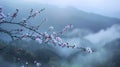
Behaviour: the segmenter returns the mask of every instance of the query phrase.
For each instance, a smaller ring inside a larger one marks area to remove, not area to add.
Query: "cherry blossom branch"
[[[45,44],[43,43],[47,44],[50,43],[51,45],[51,43],[55,45],[53,46],[59,46],[63,48],[68,47],[66,48],[79,49],[86,51],[90,53],[92,53],[92,52],[91,48],[87,48],[89,47],[85,48],[79,47],[75,45],[71,45],[67,42],[63,42],[61,37],[59,36],[63,35],[63,33],[73,28],[73,25],[71,24],[65,26],[62,30],[63,31],[57,32],[55,32],[53,31],[54,27],[52,26],[50,26],[48,30],[47,31],[47,32],[40,33],[39,30],[40,32],[39,28],[46,20],[45,18],[38,26],[28,25],[28,20],[30,20],[30,19],[35,17],[43,11],[46,9],[44,8],[39,11],[34,12],[33,9],[31,9],[27,18],[23,19],[23,20],[18,22],[14,22],[14,20],[17,16],[19,12],[19,9],[15,9],[17,10],[12,14],[10,21],[6,20],[6,17],[2,11],[2,8],[0,8],[0,25],[6,24],[11,25],[9,24],[14,25],[16,25],[21,27],[23,28],[13,29],[9,30],[11,31],[5,30],[7,29],[0,28],[0,32],[6,33],[6,34],[10,36],[12,40],[31,39],[36,41],[40,43],[41,44]],[[28,30],[30,31],[26,34],[22,32],[26,32],[26,30]],[[50,30],[52,33],[49,33]]]

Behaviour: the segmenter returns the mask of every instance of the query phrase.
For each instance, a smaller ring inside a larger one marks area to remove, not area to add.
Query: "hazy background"
[[[49,26],[53,26],[55,27],[55,31],[60,31],[65,25],[69,24],[73,24],[74,28],[70,31],[64,34],[62,38],[71,44],[76,44],[77,46],[86,47],[90,47],[96,51],[90,54],[82,52],[79,51],[81,50],[76,50],[51,46],[51,43],[49,46],[45,46],[38,44],[40,43],[33,42],[27,41],[29,42],[23,41],[16,41],[9,44],[11,45],[12,43],[12,47],[10,46],[10,48],[3,51],[0,58],[0,62],[2,62],[2,64],[0,64],[0,66],[5,67],[20,67],[21,64],[11,61],[14,59],[11,59],[17,56],[17,54],[13,51],[17,48],[22,48],[27,52],[33,53],[33,55],[37,56],[37,60],[43,64],[42,67],[53,67],[52,64],[56,67],[119,67],[120,65],[120,18],[120,11],[119,7],[120,1],[118,0],[20,0],[22,1],[14,0],[1,0],[0,2],[0,6],[4,7],[3,8],[3,11],[5,14],[10,13],[10,14],[14,12],[16,8],[19,8],[20,12],[15,21],[16,22],[18,22],[27,16],[31,8],[35,10],[40,10],[41,8],[45,8],[45,11],[44,11],[38,16],[29,21],[30,23],[31,24],[36,25],[40,24],[42,19],[45,18],[48,20],[41,26],[40,32],[43,32],[47,30]],[[22,54],[21,52],[20,56],[23,60],[22,65],[24,65],[26,61],[30,62],[33,61],[32,56],[27,53],[28,55],[21,56]],[[0,34],[0,39],[5,41],[5,44],[4,42],[0,42],[1,45],[6,44],[6,41],[10,41],[8,37],[5,37],[8,35]],[[12,26],[12,27],[8,25],[4,26],[1,25],[2,28],[8,29],[12,28],[16,28],[16,26]],[[7,51],[8,55],[4,54],[4,51]],[[8,53],[13,53],[13,55],[12,56]],[[29,58],[27,58],[23,56],[27,56]]]
[[[16,0],[8,0],[10,1],[6,0],[1,0],[2,4],[8,4],[6,3],[13,4],[17,3],[26,4],[30,3],[37,4],[45,4],[54,5],[60,7],[69,7],[69,6],[77,8],[81,10],[83,10],[89,12],[100,14],[107,16],[113,17],[120,18],[120,11],[119,7],[120,5],[120,1],[118,0],[24,0],[20,1]]]

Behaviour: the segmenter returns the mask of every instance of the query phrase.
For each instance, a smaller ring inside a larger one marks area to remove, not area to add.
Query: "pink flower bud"
[[[62,39],[60,37],[56,37],[56,39],[57,41],[62,43]]]
[[[40,11],[35,11],[36,14],[40,13],[38,12]]]
[[[48,33],[46,32],[43,33],[43,34],[45,38],[49,37]]]
[[[67,25],[66,25],[63,30],[63,31],[67,31],[69,29],[73,28],[73,25],[71,24]]]
[[[57,42],[54,38],[52,41],[52,42],[56,47]]]
[[[5,20],[6,16],[4,15],[6,14],[0,13],[0,22],[6,21]]]
[[[42,40],[39,38],[34,39],[40,44],[42,44]]]
[[[58,33],[54,32],[53,31],[53,35],[56,35]]]
[[[67,47],[67,43],[65,43],[62,45],[63,49],[66,45]]]
[[[57,45],[62,46],[62,43],[60,42],[57,43],[59,44]]]
[[[85,48],[86,52],[91,53],[93,52],[91,48],[89,47],[87,47]]]
[[[55,27],[51,26],[50,25],[49,30],[53,30],[54,28]]]
[[[52,34],[48,37],[51,39],[54,39],[54,36]]]
[[[50,41],[49,40],[49,38],[47,38],[43,41],[46,42]]]

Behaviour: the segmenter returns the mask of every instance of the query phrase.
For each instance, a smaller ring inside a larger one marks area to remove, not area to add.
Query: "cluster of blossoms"
[[[34,61],[35,67],[41,67],[42,65],[40,62]],[[20,67],[29,67],[29,63],[28,62],[24,62],[26,63]]]
[[[63,48],[65,47],[70,48],[71,47],[72,48],[76,48],[76,45],[69,45],[69,43],[68,42],[64,42],[60,36],[62,31],[62,33],[63,33],[68,30],[72,28],[72,27],[71,23],[70,25],[66,25],[61,32],[57,32],[59,33],[53,31],[50,35],[49,32],[46,32],[42,33],[42,36],[37,36],[35,40],[39,42],[40,44],[45,43],[51,43],[55,45],[53,46],[59,46]],[[53,25],[52,27],[51,25],[48,30],[49,30],[49,31],[54,29]]]
[[[6,16],[5,15],[2,11],[2,7],[0,7],[0,22],[6,21],[5,20]]]

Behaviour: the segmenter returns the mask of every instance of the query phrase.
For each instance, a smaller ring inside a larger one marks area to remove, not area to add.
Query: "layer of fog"
[[[35,3],[42,4],[40,3],[44,4],[55,5],[55,6],[64,7],[70,6],[78,8],[81,10],[85,10],[84,11],[96,13],[108,16],[120,18],[119,14],[120,8],[119,10],[117,6],[119,6],[119,2],[120,2],[119,0],[113,0],[115,1],[111,0],[24,0],[20,1],[16,0],[10,0],[12,1],[8,0],[10,1],[6,0],[1,0],[1,5],[2,3],[5,4],[12,4],[10,5],[17,4],[18,6],[19,2],[21,4],[26,4],[30,3],[34,4],[32,3],[37,4]]]
[[[114,25],[109,28],[100,30],[100,31],[96,33],[92,33],[92,31],[86,30],[83,31],[83,29],[74,29],[71,33],[67,33],[69,34],[65,36],[73,35],[72,36],[71,38],[68,38],[68,42],[70,42],[72,44],[76,44],[77,46],[86,47],[90,47],[96,50],[94,51],[96,52],[94,52],[91,54],[81,54],[81,53],[74,57],[75,58],[71,61],[74,63],[69,65],[72,67],[81,67],[79,66],[86,67],[91,67],[95,64],[103,64],[108,61],[111,57],[112,54],[114,54],[110,52],[113,50],[111,48],[111,51],[109,51],[104,48],[105,44],[109,43],[115,40],[120,38],[120,25],[116,25],[116,24]],[[73,52],[73,50],[64,49],[60,49],[60,53],[63,54],[67,55],[68,56],[72,54],[73,53],[77,52],[77,50]],[[85,34],[80,34],[83,33]]]
[[[64,67],[93,67],[95,63],[96,64],[103,64],[108,61],[111,57],[112,53],[104,48],[105,44],[110,43],[110,42],[120,38],[120,25],[114,25],[109,28],[100,30],[99,32],[95,33],[92,32],[92,31],[84,29],[73,29],[73,31],[68,33],[67,34],[63,39],[64,40],[70,43],[71,45],[76,44],[77,46],[84,47],[90,47],[95,50],[94,51],[93,53],[88,53],[80,52],[80,50],[78,49],[72,49],[57,47],[55,47],[56,51],[55,52],[62,57],[63,57],[66,59],[62,61],[64,62],[61,62],[62,65],[64,65]],[[0,62],[4,63],[3,64],[3,65],[8,63],[8,65],[11,65],[11,67],[13,66],[11,64],[7,62],[0,58]],[[36,47],[37,48],[32,48],[34,49],[38,48]],[[67,60],[70,59],[69,61]],[[111,50],[112,52],[112,49]],[[71,63],[68,63],[69,62]]]

